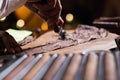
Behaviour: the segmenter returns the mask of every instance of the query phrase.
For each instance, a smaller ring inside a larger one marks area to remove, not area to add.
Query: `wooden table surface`
[[[74,46],[72,46],[61,49],[56,50],[47,52],[48,54],[61,53],[59,54],[63,53],[64,55],[64,53],[79,52],[87,51],[96,50],[108,50],[112,48],[115,48],[116,46],[116,44],[114,40],[117,36],[118,38],[118,35],[113,33],[108,33],[108,36],[107,37],[98,39],[92,40],[88,42],[84,43]],[[36,40],[32,42],[27,44],[27,45],[22,46],[22,49],[26,49],[41,45],[41,44],[45,44],[45,43],[54,41],[58,39],[58,34],[57,34],[52,31],[50,31],[46,33],[37,38]],[[72,30],[67,30],[67,33],[71,33],[74,31]]]

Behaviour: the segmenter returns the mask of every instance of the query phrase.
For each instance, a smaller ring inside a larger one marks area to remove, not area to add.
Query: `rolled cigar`
[[[101,18],[94,20],[97,21],[104,21],[115,22],[119,22],[120,21],[120,17],[99,17]]]
[[[33,67],[23,78],[22,80],[30,80],[34,78],[34,77],[39,71],[42,67],[48,60],[50,57],[50,55],[46,54],[44,54],[44,55]]]
[[[76,75],[81,61],[82,57],[80,54],[75,54],[72,59],[67,69],[67,70],[64,75],[63,80],[74,80],[75,79],[75,75]]]
[[[105,80],[117,80],[117,73],[115,61],[113,54],[109,53],[108,52],[105,56]]]
[[[93,24],[94,26],[106,28],[119,28],[120,26],[120,24],[117,22],[110,22],[98,21],[94,21]]]
[[[95,53],[91,53],[90,55],[89,53],[88,61],[86,65],[84,77],[84,80],[96,80],[97,73],[97,69],[98,57]]]
[[[26,59],[20,64],[10,73],[3,79],[6,80],[12,80],[13,77],[18,73],[28,64],[30,63],[28,62],[31,62],[34,58],[34,56],[31,56]]]
[[[92,23],[96,24],[100,25],[98,24],[103,25],[109,25],[114,26],[118,26],[118,22],[107,22],[99,21],[95,21]]]
[[[44,74],[43,80],[53,80],[54,77],[57,72],[60,68],[64,61],[66,57],[65,55],[61,54],[60,54],[55,61],[51,66],[45,75]]]
[[[115,22],[113,21],[117,22],[115,21],[120,21],[120,17],[100,17],[99,21],[100,20],[104,21],[102,20],[106,21],[110,21]]]

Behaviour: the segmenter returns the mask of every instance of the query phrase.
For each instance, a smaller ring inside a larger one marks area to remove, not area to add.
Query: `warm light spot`
[[[0,68],[4,66],[2,65],[4,64],[0,63]]]
[[[25,21],[21,19],[20,18],[17,22],[17,24],[16,24],[18,28],[20,28],[24,27],[25,23]]]
[[[0,19],[0,21],[5,21],[6,19],[6,17],[4,17]]]
[[[48,26],[46,22],[43,22],[41,26],[41,30],[45,30],[44,31],[48,30]]]
[[[74,18],[73,14],[69,13],[66,15],[66,21],[68,22],[72,22]]]
[[[24,6],[21,7],[15,10],[16,17],[19,19],[23,19],[25,20],[30,17],[28,16],[31,16],[31,11],[27,8]]]

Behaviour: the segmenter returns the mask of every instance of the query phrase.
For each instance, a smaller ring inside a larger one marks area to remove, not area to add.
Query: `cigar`
[[[50,57],[50,55],[46,54],[44,54],[42,58],[33,66],[35,67],[32,67],[30,71],[24,76],[22,80],[30,80],[34,78],[34,77],[45,64],[48,60]]]
[[[105,56],[105,80],[117,80],[117,74],[116,71],[117,73],[115,61],[113,54],[109,53],[108,52]]]
[[[52,56],[47,62],[41,69],[33,79],[34,80],[42,80],[43,77],[53,62],[56,58],[57,58],[58,54],[53,54]]]
[[[120,17],[100,17],[99,19],[95,19],[94,22],[116,22],[120,23]]]
[[[53,79],[55,75],[62,65],[65,60],[66,56],[62,54],[60,54],[51,66],[47,72],[44,76],[42,80],[53,80]]]
[[[115,22],[119,22],[120,21],[120,17],[100,17],[100,18],[96,20],[100,21],[104,21]]]
[[[16,74],[20,72],[25,66],[29,64],[29,62],[31,62],[34,58],[34,56],[31,56],[26,59],[20,64],[10,73],[3,79],[6,80],[12,80],[13,77],[17,75]]]
[[[80,54],[75,54],[72,59],[71,62],[68,67],[66,71],[62,80],[74,80],[75,79],[75,75],[76,75],[81,61],[82,57]]]
[[[112,28],[112,29],[115,28],[120,28],[120,23],[118,22],[109,22],[99,21],[95,21],[94,20],[93,25],[98,27],[109,28],[107,29]]]
[[[90,53],[88,59],[88,61],[86,65],[84,77],[84,80],[96,80],[96,75],[97,77],[96,73],[97,75],[97,70],[98,56],[94,53]]]
[[[100,18],[93,21],[93,25],[98,27],[109,28],[119,28],[120,26],[120,17],[100,17]]]

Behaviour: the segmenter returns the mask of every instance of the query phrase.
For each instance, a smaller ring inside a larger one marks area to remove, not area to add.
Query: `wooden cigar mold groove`
[[[7,76],[3,77],[1,76],[4,75],[7,68],[6,68],[0,72],[0,79],[3,80],[3,79],[6,80],[10,79],[11,80],[18,74],[19,74],[22,69],[28,65],[35,59],[39,56],[42,57],[37,60],[37,61],[25,75],[23,75],[22,80],[28,80],[32,79],[53,80],[57,79],[57,77],[61,77],[58,75],[60,74],[62,74],[61,79],[64,80],[119,80],[120,71],[120,64],[119,62],[120,58],[119,51],[117,52],[102,51],[94,51],[90,52],[78,53],[73,53],[68,55],[62,54],[47,54],[33,55],[29,56],[24,60],[16,67],[10,72],[9,73]],[[45,74],[44,73],[40,79],[39,79],[40,78],[35,76],[39,74],[41,70],[42,69]],[[62,67],[64,71],[60,71]],[[48,68],[49,69],[44,69],[44,68]],[[9,65],[12,66],[12,65],[13,64]],[[49,67],[47,66],[48,64],[49,66]],[[43,70],[48,70],[46,71]],[[68,57],[69,55],[69,59]],[[66,65],[65,63],[66,61]],[[57,73],[59,72],[59,74]],[[53,58],[55,59],[52,59]]]

